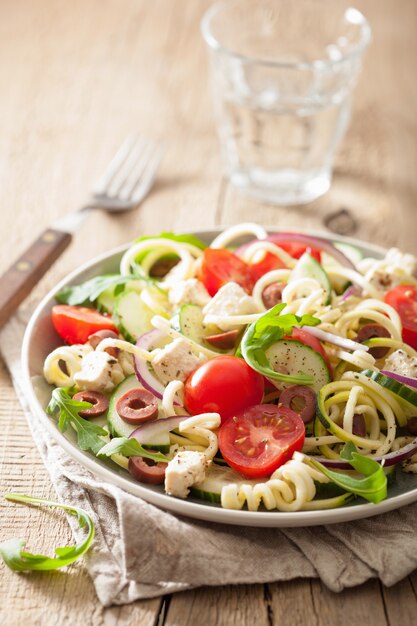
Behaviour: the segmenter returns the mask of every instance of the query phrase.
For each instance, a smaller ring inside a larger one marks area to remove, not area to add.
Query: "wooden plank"
[[[381,586],[382,593],[386,614],[390,624],[394,626],[401,623],[401,626],[413,626],[416,622],[417,600],[417,574],[416,572],[404,580],[391,587]]]
[[[349,626],[353,624],[366,624],[366,626],[385,626],[389,624],[384,613],[384,604],[381,597],[378,581],[374,580],[353,589],[347,589],[340,593],[332,593],[319,581],[296,580],[284,583],[268,585],[271,623],[283,626],[331,626]],[[369,605],[370,598],[372,598],[372,612]]]
[[[208,587],[173,595],[164,626],[194,626],[199,623],[214,626],[238,626],[255,624],[259,626],[271,626],[268,615],[268,608],[264,598],[264,585],[241,585],[242,586]]]

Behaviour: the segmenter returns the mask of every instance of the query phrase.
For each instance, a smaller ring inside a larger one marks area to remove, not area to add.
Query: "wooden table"
[[[99,212],[92,214],[72,245],[37,287],[29,306],[67,272],[89,258],[136,235],[154,233],[166,228],[179,231],[252,220],[272,226],[321,227],[329,216],[346,207],[358,224],[353,234],[381,244],[394,245],[416,252],[417,160],[417,90],[415,78],[417,3],[413,0],[371,0],[355,2],[369,17],[375,35],[356,94],[352,123],[338,156],[334,185],[325,197],[303,208],[289,209],[263,206],[234,192],[221,176],[218,150],[206,81],[207,63],[198,23],[208,2],[187,0],[19,0],[2,0],[0,7],[0,165],[1,226],[0,271],[31,242],[35,234],[65,212],[79,206],[87,197],[89,188],[123,138],[134,129],[166,143],[166,156],[153,192],[139,210],[116,218]],[[291,583],[203,589],[126,606],[102,609],[82,562],[63,573],[18,575],[0,566],[0,624],[87,624],[196,625],[343,625],[354,624],[404,626],[415,623],[417,578],[414,574],[392,588],[383,588],[377,580],[337,595],[316,581],[298,580]],[[6,369],[0,363],[0,493],[11,490],[53,497],[50,481],[33,443]],[[71,540],[65,517],[0,502],[1,537],[25,536],[32,551],[42,551]],[[340,222],[332,220],[333,228],[344,228]]]

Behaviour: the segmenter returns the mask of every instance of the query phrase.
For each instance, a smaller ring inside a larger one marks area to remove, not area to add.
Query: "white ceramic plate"
[[[42,378],[43,363],[47,354],[62,343],[53,328],[50,318],[50,311],[55,302],[54,294],[67,285],[80,283],[94,276],[106,273],[117,272],[121,255],[127,247],[123,247],[96,258],[72,273],[54,288],[41,302],[34,313],[26,330],[22,351],[23,369],[26,388],[34,416],[68,454],[92,472],[98,479],[118,486],[126,491],[162,508],[178,514],[213,522],[247,526],[280,527],[310,526],[348,521],[372,516],[398,508],[417,500],[417,476],[397,472],[398,476],[395,484],[390,487],[387,499],[377,505],[358,501],[337,509],[321,511],[281,512],[258,512],[226,510],[217,505],[190,498],[186,500],[177,499],[164,494],[162,487],[145,486],[134,481],[126,471],[99,460],[93,455],[78,448],[72,428],[63,434],[59,430],[55,419],[48,416],[44,410],[50,399],[51,389]],[[337,241],[344,241],[360,248],[366,256],[380,257],[385,253],[382,248],[351,239],[338,237]],[[215,237],[218,231],[204,231],[195,234],[208,243]],[[328,239],[332,238],[321,233],[313,233]]]

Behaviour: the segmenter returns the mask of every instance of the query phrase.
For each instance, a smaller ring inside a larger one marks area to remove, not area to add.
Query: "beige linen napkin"
[[[317,527],[277,529],[236,527],[197,521],[173,515],[141,500],[113,486],[97,481],[92,474],[70,458],[51,437],[38,426],[25,399],[21,382],[20,349],[25,323],[22,313],[10,322],[0,336],[0,349],[11,372],[17,393],[22,403],[36,444],[42,456],[60,500],[84,508],[94,519],[97,531],[93,546],[86,558],[86,564],[94,583],[99,600],[106,606],[126,603],[204,585],[219,585],[241,583],[257,583],[286,580],[298,577],[318,577],[332,590],[337,591],[360,584],[370,578],[378,577],[387,585],[392,585],[417,568],[417,503],[377,517],[355,522]],[[73,519],[69,518],[76,539],[81,539],[82,533]]]

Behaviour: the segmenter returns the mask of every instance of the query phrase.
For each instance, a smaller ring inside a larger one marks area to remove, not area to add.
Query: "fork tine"
[[[135,166],[133,167],[129,176],[126,180],[123,186],[119,191],[118,195],[120,199],[125,200],[129,199],[147,168],[149,163],[152,161],[154,156],[158,149],[157,145],[149,142],[145,147],[142,153],[137,160]]]
[[[104,195],[112,180],[121,167],[134,146],[138,140],[138,135],[131,135],[125,140],[115,155],[104,173],[94,185],[93,190],[94,195]]]
[[[145,171],[143,175],[139,180],[139,184],[132,190],[132,194],[130,198],[131,202],[138,205],[147,194],[153,183],[157,173],[159,165],[163,155],[163,148],[159,147],[155,152],[152,158],[148,163]]]
[[[147,146],[147,140],[143,137],[139,137],[138,140],[131,150],[125,161],[108,188],[106,194],[109,197],[119,197],[120,192],[135,166],[136,162],[140,158]]]

